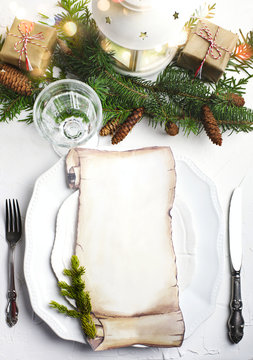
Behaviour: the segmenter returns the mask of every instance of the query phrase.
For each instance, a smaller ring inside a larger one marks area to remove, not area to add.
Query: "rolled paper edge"
[[[99,318],[99,321],[103,324],[104,335],[103,337],[99,336],[94,339],[88,339],[88,342],[94,351],[98,351],[141,344],[141,345],[163,347],[178,347],[182,344],[184,337],[185,326],[182,313],[180,309],[170,313],[152,315],[154,314],[132,317],[113,317]]]

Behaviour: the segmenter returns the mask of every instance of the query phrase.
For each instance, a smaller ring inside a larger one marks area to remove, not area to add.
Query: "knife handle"
[[[228,321],[229,335],[230,339],[233,343],[237,343],[241,340],[243,336],[244,326],[244,320],[242,314],[242,306],[243,306],[241,298],[241,292],[240,275],[240,271],[233,271],[232,274],[232,289],[231,293],[230,312],[230,316]]]

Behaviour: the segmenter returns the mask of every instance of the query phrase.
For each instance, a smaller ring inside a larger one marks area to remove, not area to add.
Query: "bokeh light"
[[[99,0],[97,4],[98,9],[101,11],[108,11],[110,8],[110,2],[107,0]]]
[[[74,22],[70,21],[68,22],[66,22],[63,26],[63,28],[62,28],[66,36],[67,36],[71,37],[75,35],[77,31],[77,26]]]

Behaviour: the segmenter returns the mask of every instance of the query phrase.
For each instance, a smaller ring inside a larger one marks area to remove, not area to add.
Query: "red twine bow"
[[[29,26],[29,28],[27,23],[23,21],[18,25],[18,29],[21,35],[18,35],[11,33],[8,34],[10,35],[21,39],[14,44],[14,47],[15,51],[19,53],[19,66],[21,69],[21,63],[22,55],[24,54],[25,56],[26,68],[28,71],[32,71],[33,69],[28,56],[27,48],[27,44],[30,43],[34,45],[42,47],[47,49],[47,47],[37,43],[32,40],[44,40],[44,37],[42,32],[36,33],[38,34],[30,35],[30,34],[33,29],[34,25],[33,21]],[[21,43],[22,45],[21,49],[18,49],[18,47]],[[23,32],[22,28],[22,24],[23,25],[25,30]]]
[[[231,54],[231,52],[227,49],[217,44],[215,40],[218,34],[220,28],[218,27],[214,36],[213,38],[211,31],[208,28],[206,24],[202,23],[203,27],[199,29],[199,33],[195,32],[195,34],[208,41],[210,44],[204,58],[203,59],[199,67],[195,73],[194,78],[195,78],[199,75],[200,79],[202,72],[203,66],[206,60],[208,55],[210,54],[212,58],[216,60],[220,59],[222,55],[220,50],[218,49],[221,49]],[[214,54],[214,49],[217,53],[217,55]]]

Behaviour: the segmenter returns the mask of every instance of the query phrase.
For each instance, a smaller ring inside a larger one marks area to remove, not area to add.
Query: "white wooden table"
[[[230,277],[227,241],[227,231],[224,239],[225,259],[223,278],[218,297],[215,311],[211,317],[203,323],[199,327],[183,344],[180,349],[136,348],[126,348],[98,353],[94,353],[86,346],[58,338],[44,322],[34,314],[29,298],[23,272],[23,257],[25,249],[25,235],[16,250],[17,276],[16,281],[20,314],[18,324],[11,329],[6,325],[5,318],[7,278],[7,244],[4,237],[4,198],[18,198],[23,216],[26,212],[36,178],[54,164],[59,159],[50,146],[38,134],[34,126],[15,121],[8,123],[0,123],[0,281],[1,285],[0,298],[0,360],[57,359],[132,359],[147,360],[178,359],[253,360],[253,285],[252,281],[253,265],[253,133],[224,134],[222,147],[214,146],[204,133],[197,137],[193,135],[186,137],[181,134],[175,137],[169,137],[158,127],[155,131],[142,120],[119,147],[162,145],[171,146],[174,153],[187,156],[207,175],[216,183],[219,198],[226,223],[229,200],[232,191],[246,175],[243,184],[243,252],[242,283],[243,311],[245,322],[245,334],[241,342],[236,345],[230,343],[227,336],[227,320],[229,312],[228,306],[230,295]],[[252,30],[253,20],[253,0],[243,0],[239,2],[232,0],[217,0],[215,23],[236,33],[240,27],[245,32]],[[0,33],[5,32],[5,26],[10,26],[14,16],[37,20],[37,12],[55,13],[55,0],[18,0],[9,2],[0,0]],[[248,86],[245,98],[247,107],[253,107],[253,78]],[[189,1],[184,0],[186,6],[191,6],[193,11],[202,1]]]

